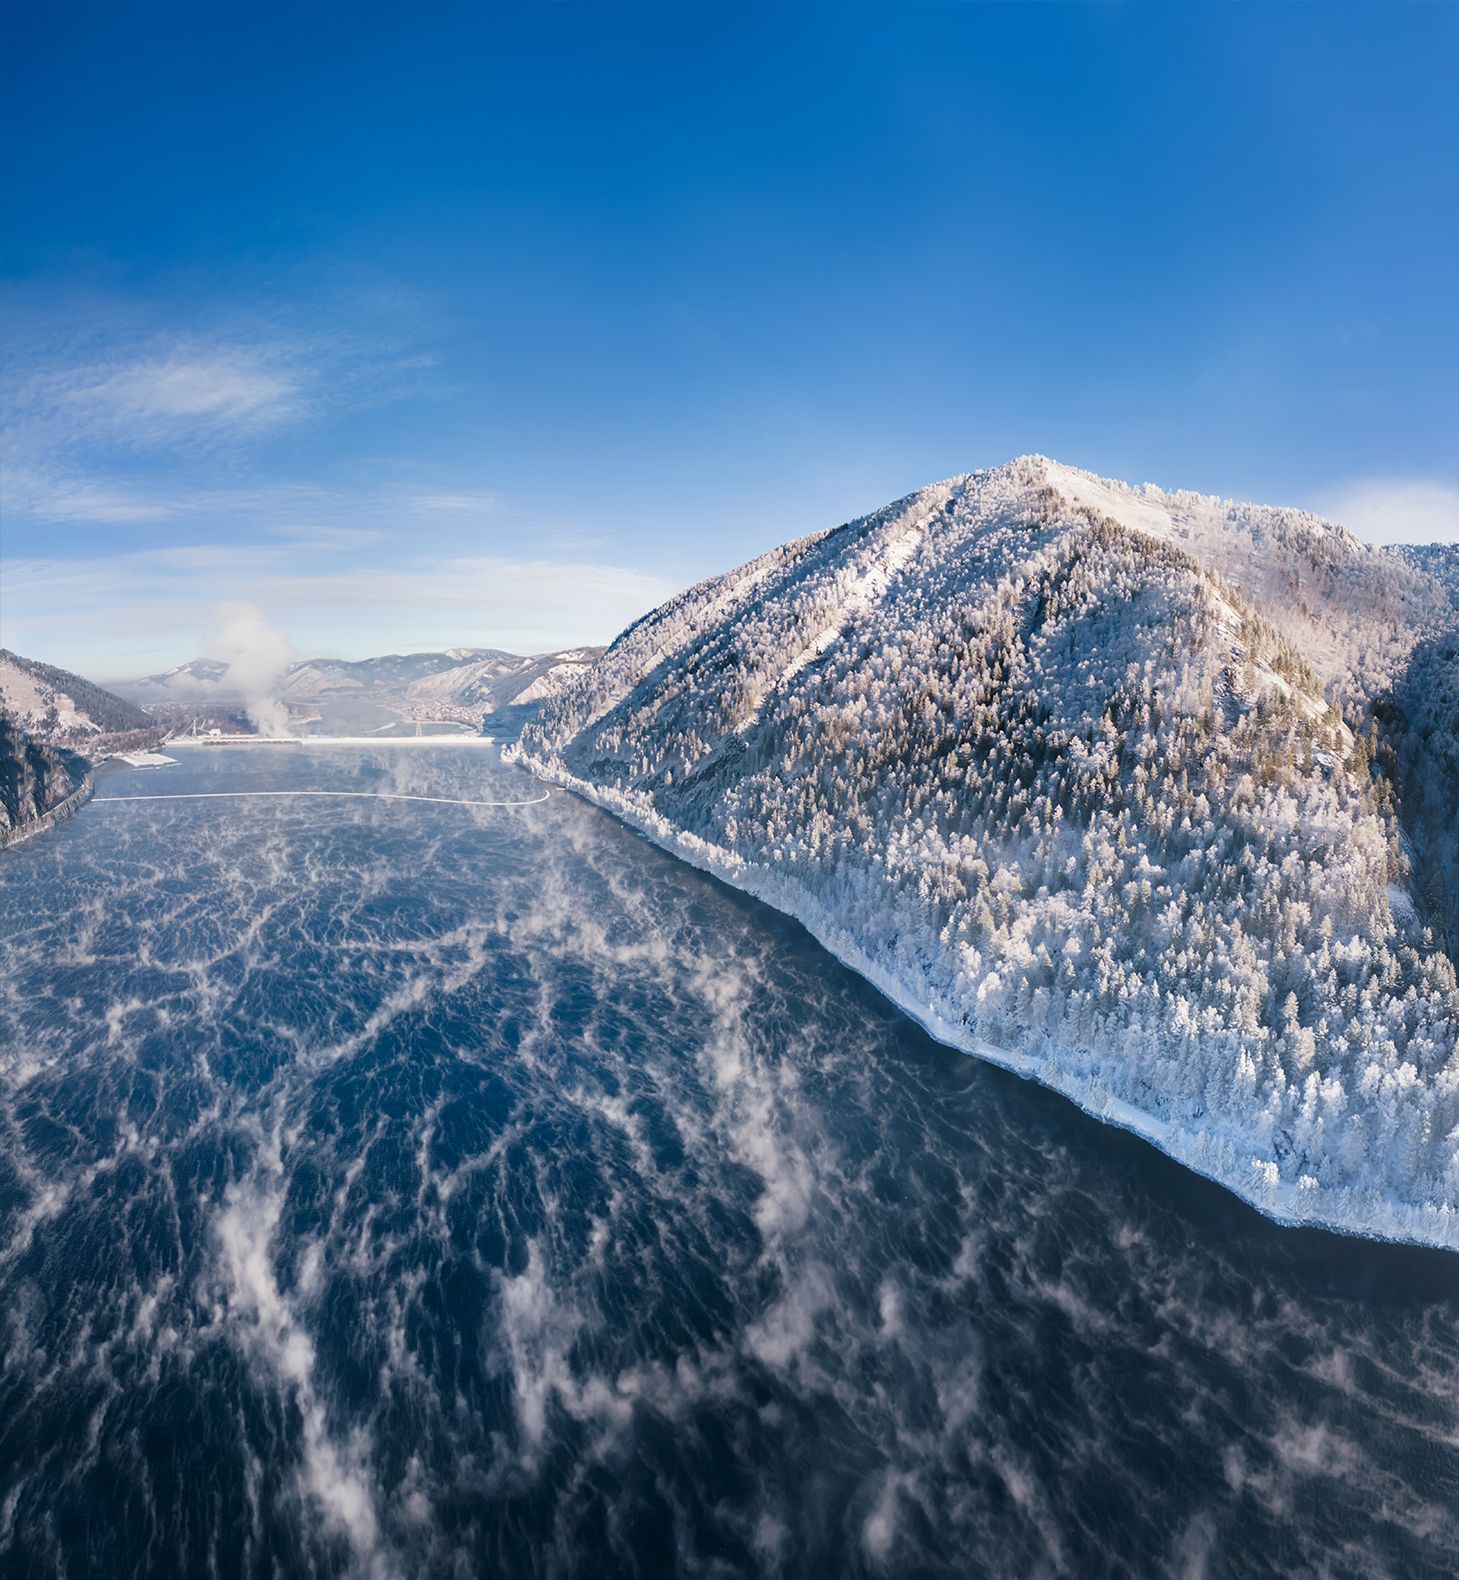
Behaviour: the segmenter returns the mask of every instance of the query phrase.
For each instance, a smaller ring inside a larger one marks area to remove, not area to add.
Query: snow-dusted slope
[[[154,722],[133,703],[71,672],[0,649],[0,703],[34,739],[59,744],[90,747],[130,733],[147,730]]]
[[[865,519],[790,544],[679,596],[631,628],[524,731],[517,755],[537,772],[581,789],[679,853],[791,913],[945,1039],[1035,1076],[1282,1217],[1459,1247],[1459,993],[1409,868],[1373,704],[1397,695],[1416,653],[1449,639],[1454,608],[1425,571],[1306,514],[1128,487],[1032,457],[925,489]]]
[[[1391,547],[1386,552],[1401,559],[1413,568],[1430,576],[1444,588],[1453,604],[1459,608],[1459,544],[1432,543],[1425,545],[1404,545]]]

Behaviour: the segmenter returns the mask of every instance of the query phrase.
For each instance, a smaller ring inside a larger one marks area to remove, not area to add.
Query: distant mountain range
[[[800,539],[679,595],[622,633],[598,662],[550,698],[509,756],[595,799],[685,858],[785,909],[945,1040],[1036,1077],[1282,1218],[1459,1247],[1459,623],[1459,549],[1380,550],[1309,514],[1127,486],[1034,456],[926,488],[858,521]]]
[[[384,655],[355,661],[318,658],[291,663],[273,689],[280,701],[302,712],[320,704],[356,700],[398,709],[405,715],[480,724],[487,716],[505,710],[534,708],[587,668],[603,649],[590,646],[525,657],[494,649],[457,647],[435,652]],[[200,658],[134,682],[118,683],[128,696],[145,705],[198,702],[220,703],[235,699],[226,663]]]

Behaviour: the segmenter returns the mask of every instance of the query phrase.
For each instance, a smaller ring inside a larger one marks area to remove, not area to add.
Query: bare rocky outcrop
[[[79,754],[32,739],[15,721],[0,711],[0,848],[12,845],[63,820],[90,795],[91,784],[90,763]]]

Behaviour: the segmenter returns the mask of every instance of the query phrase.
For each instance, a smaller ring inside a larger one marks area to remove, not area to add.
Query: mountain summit
[[[582,790],[682,856],[786,910],[945,1040],[1036,1077],[1282,1218],[1459,1247],[1459,999],[1451,950],[1459,939],[1459,621],[1434,558],[1381,552],[1310,514],[1127,485],[1031,456],[931,486],[848,525],[802,538],[680,595],[631,627],[524,730],[516,755],[540,774]]]

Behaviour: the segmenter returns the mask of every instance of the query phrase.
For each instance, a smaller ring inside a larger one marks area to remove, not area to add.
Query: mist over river
[[[529,800],[542,789],[483,748],[304,748],[192,750],[172,769],[106,771],[82,814],[0,858],[0,1570],[6,1575],[953,1574],[1450,1576],[1459,1570],[1459,1256],[1276,1227],[1220,1189],[1039,1087],[936,1044],[787,919],[693,871],[568,794],[518,808],[314,796],[117,802],[124,795],[329,788],[461,800]]]

